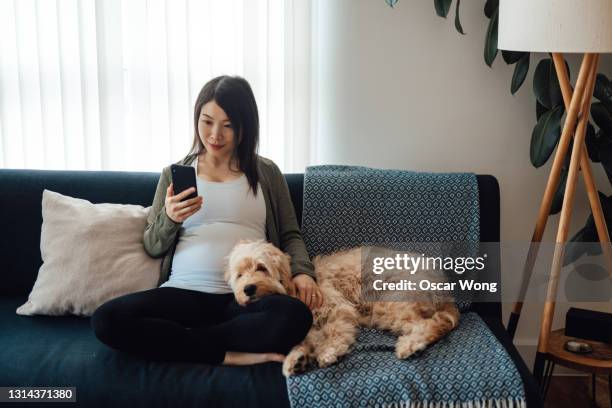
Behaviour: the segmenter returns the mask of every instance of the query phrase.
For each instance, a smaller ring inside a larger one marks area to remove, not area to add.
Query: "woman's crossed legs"
[[[91,324],[98,339],[110,347],[149,359],[161,361],[185,361],[215,364],[223,363],[228,351],[259,353],[276,353],[285,354],[305,337],[312,323],[312,314],[306,305],[299,300],[286,295],[270,295],[244,307],[237,304],[231,294],[213,294],[173,287],[160,287],[117,297],[101,305],[91,317]]]

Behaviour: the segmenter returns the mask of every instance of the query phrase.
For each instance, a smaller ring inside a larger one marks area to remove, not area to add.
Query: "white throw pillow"
[[[152,258],[145,252],[142,241],[147,217],[150,207],[108,203],[94,204],[87,200],[70,197],[44,189],[42,201],[42,224],[40,246],[43,263],[39,270],[38,275],[27,302],[15,310],[19,315],[64,315],[68,314],[91,316],[97,307],[108,300],[126,294],[158,287],[161,258]]]

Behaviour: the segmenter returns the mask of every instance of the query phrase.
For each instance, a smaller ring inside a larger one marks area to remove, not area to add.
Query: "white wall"
[[[460,16],[466,36],[461,36],[454,28],[454,4],[447,20],[436,17],[432,0],[400,0],[393,10],[382,0],[324,0],[317,2],[313,12],[313,37],[316,89],[313,105],[315,109],[316,137],[314,149],[314,164],[352,164],[423,171],[465,171],[494,175],[501,185],[502,241],[526,241],[530,239],[552,160],[540,169],[535,169],[529,162],[530,137],[535,122],[535,99],[532,92],[532,75],[538,62],[546,54],[532,54],[530,74],[515,97],[509,92],[513,66],[507,66],[499,54],[491,70],[483,61],[483,49],[488,20],[483,13],[484,2],[466,1],[461,3]],[[537,341],[542,304],[526,304],[517,334],[516,342],[530,367],[532,351]],[[581,183],[576,196],[572,233],[586,221],[588,203]],[[594,166],[598,188],[609,195],[610,186],[600,165]],[[568,304],[558,304],[553,328],[562,328]],[[554,216],[549,223],[544,240],[554,241],[558,216]],[[612,57],[602,56],[599,72],[612,74]],[[573,82],[578,70],[579,59],[574,56],[570,59]],[[504,304],[505,323],[512,305]],[[521,271],[502,271],[507,274]],[[610,305],[596,305],[600,309]]]

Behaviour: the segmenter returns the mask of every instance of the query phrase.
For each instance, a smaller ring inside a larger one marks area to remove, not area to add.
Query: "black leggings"
[[[272,352],[285,354],[295,345],[304,339],[312,323],[312,314],[303,302],[287,295],[270,295],[244,307],[237,304],[232,294],[212,294],[199,291],[170,287],[160,287],[117,297],[99,306],[91,317],[91,324],[98,339],[110,347],[149,359],[160,361],[183,361],[219,364],[224,361],[225,351],[262,352]]]

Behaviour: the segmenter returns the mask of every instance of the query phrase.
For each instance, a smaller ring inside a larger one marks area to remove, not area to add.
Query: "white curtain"
[[[0,167],[11,168],[95,170],[156,171],[184,156],[189,150],[193,137],[193,106],[199,90],[210,79],[220,74],[241,75],[249,81],[255,94],[260,114],[260,154],[274,160],[284,172],[301,172],[309,162],[310,140],[310,14],[310,0],[0,0]]]

